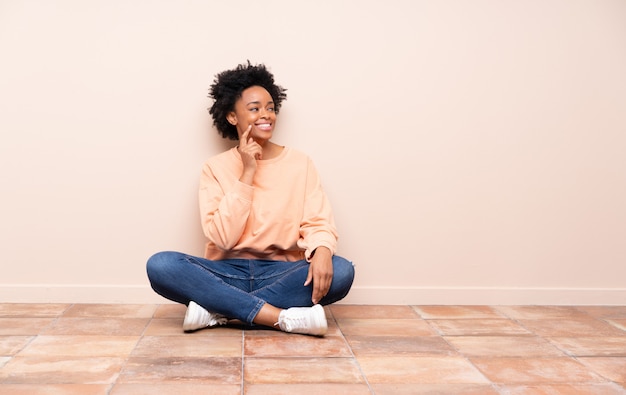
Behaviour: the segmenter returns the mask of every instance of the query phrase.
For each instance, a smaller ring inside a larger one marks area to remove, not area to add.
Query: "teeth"
[[[270,127],[270,124],[268,123],[264,123],[266,124],[257,124],[258,127]]]

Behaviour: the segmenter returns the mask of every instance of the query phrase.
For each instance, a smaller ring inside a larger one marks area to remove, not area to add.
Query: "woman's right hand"
[[[252,124],[250,124],[240,138],[238,149],[243,162],[243,172],[240,181],[250,185],[252,185],[253,180],[257,167],[257,162],[255,161],[262,159],[262,148],[250,135]]]

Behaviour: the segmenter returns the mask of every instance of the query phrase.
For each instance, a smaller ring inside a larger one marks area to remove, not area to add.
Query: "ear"
[[[237,118],[234,112],[230,112],[226,117],[227,121],[231,124],[233,125],[237,125]]]

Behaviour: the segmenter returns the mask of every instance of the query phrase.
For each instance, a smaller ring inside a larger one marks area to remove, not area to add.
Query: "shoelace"
[[[307,321],[306,317],[304,314],[300,314],[297,316],[293,316],[287,317],[283,319],[283,323],[286,329],[289,331],[293,330],[295,328],[301,328],[306,327]]]
[[[210,326],[221,325],[225,325],[228,321],[228,320],[225,316],[215,313],[213,313],[209,312],[209,324]]]

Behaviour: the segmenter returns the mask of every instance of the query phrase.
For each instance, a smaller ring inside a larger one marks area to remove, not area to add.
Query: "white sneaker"
[[[184,332],[191,332],[199,329],[221,325],[225,325],[228,320],[225,316],[215,313],[211,313],[193,301],[190,300],[183,323],[183,328]]]
[[[281,330],[286,332],[304,334],[319,336],[324,336],[327,331],[327,323],[324,309],[321,305],[317,304],[312,307],[293,307],[282,311],[279,316],[278,324]]]

